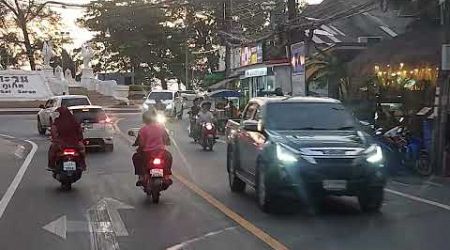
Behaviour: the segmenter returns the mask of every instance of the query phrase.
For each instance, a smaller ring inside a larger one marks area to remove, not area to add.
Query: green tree
[[[314,57],[307,61],[306,66],[309,72],[307,83],[312,81],[317,82],[320,84],[327,85],[328,87],[329,96],[333,98],[339,99],[347,97],[351,91],[349,83],[350,83],[347,72],[346,64],[342,62],[335,56],[327,54],[321,52],[321,53],[315,55]]]
[[[43,36],[48,38],[49,32],[53,32],[58,29],[58,25],[60,20],[59,15],[52,11],[47,6],[50,2],[38,2],[34,0],[25,1],[11,0],[0,0],[0,10],[3,11],[1,20],[2,24],[1,30],[2,34],[2,38],[5,42],[15,44],[26,56],[32,70],[36,70],[36,63],[35,52],[37,49],[36,43],[43,40]]]

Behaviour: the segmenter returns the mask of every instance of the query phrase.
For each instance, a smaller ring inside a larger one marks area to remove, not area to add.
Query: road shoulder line
[[[385,188],[385,190],[386,192],[412,200],[423,203],[433,206],[437,207],[450,211],[450,206],[448,205],[447,205],[433,201],[427,199],[421,198],[417,196],[412,195],[401,192],[387,188]]]
[[[32,149],[31,150],[28,154],[16,175],[5,193],[0,201],[0,221],[5,211],[15,192],[20,184],[21,181],[33,158],[38,148],[37,144],[33,142],[28,140],[23,140],[26,142],[32,145]]]

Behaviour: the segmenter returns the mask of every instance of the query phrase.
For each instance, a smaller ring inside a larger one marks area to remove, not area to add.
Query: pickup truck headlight
[[[148,110],[149,109],[149,105],[145,103],[142,105],[145,110]]]
[[[383,158],[383,155],[381,147],[377,145],[371,145],[366,151],[365,149],[366,158],[367,156],[366,161],[373,164],[382,162]]]
[[[291,152],[287,149],[280,145],[276,145],[276,155],[278,160],[284,163],[294,163],[298,161],[297,156]]]

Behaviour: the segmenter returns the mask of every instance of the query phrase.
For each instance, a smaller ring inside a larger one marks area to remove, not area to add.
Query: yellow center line
[[[225,215],[238,224],[265,243],[273,249],[280,250],[286,250],[289,248],[284,245],[276,239],[238,214],[208,193],[196,185],[192,182],[181,175],[173,173],[174,178],[181,182],[181,183],[187,187]],[[116,130],[123,138],[133,144],[133,141],[128,138],[128,136],[123,133],[118,126],[118,122],[123,119],[118,119],[115,123]],[[174,145],[177,150],[183,161],[187,161],[180,149],[176,143]]]

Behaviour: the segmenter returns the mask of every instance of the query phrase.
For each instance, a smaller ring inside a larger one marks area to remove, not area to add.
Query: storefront
[[[255,65],[248,67],[243,67],[237,70],[235,74],[239,74],[239,80],[237,87],[241,92],[243,96],[242,103],[247,103],[249,99],[260,96],[265,96],[272,95],[278,87],[285,94],[290,94],[292,88],[290,74],[291,69],[290,64],[286,62],[278,63],[272,63],[269,62],[261,64]]]

